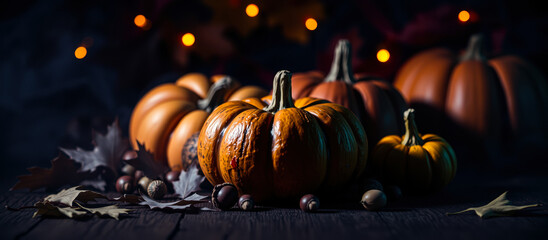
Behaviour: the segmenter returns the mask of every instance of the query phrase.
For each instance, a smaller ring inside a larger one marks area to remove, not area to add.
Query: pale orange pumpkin
[[[181,152],[184,144],[191,135],[200,131],[202,126],[209,114],[215,107],[228,100],[238,100],[250,97],[261,97],[267,94],[265,90],[252,86],[240,87],[239,83],[229,77],[217,76],[207,79],[203,74],[191,73],[183,76],[174,83],[163,84],[152,89],[138,102],[131,116],[129,133],[132,146],[137,149],[137,141],[145,145],[147,149],[153,154],[156,161],[170,166],[172,170],[180,171],[182,167]]]

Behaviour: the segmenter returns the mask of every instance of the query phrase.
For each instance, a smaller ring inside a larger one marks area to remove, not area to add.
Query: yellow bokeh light
[[[308,18],[305,23],[306,28],[311,31],[312,31],[316,29],[318,25],[317,21],[313,18]]]
[[[81,46],[77,48],[74,53],[76,58],[79,59],[83,59],[87,54],[87,49],[85,47]]]
[[[147,22],[146,16],[145,18],[143,15],[138,15],[134,18],[134,22],[136,26],[141,27],[141,28],[146,26]]]
[[[250,17],[254,17],[258,15],[259,11],[259,9],[257,5],[253,4],[249,4],[246,8],[246,14]]]
[[[389,60],[390,56],[390,55],[389,51],[385,49],[382,49],[377,52],[377,58],[379,62],[387,62]]]
[[[470,18],[470,13],[468,11],[464,10],[460,12],[459,11],[458,18],[461,22],[467,22]]]
[[[187,33],[183,35],[181,39],[183,44],[183,45],[187,46],[191,46],[195,43],[195,39],[194,35],[190,33]]]

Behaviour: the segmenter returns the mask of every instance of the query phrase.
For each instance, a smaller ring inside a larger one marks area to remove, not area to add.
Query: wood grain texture
[[[412,239],[544,239],[548,230],[548,211],[545,207],[548,202],[548,175],[531,174],[518,176],[514,175],[488,175],[461,171],[447,188],[439,192],[426,196],[414,196],[406,193],[403,200],[390,202],[386,209],[378,212],[367,212],[355,201],[322,202],[322,209],[316,213],[304,213],[297,208],[297,202],[280,207],[261,207],[255,212],[244,212],[237,209],[221,212],[190,211],[169,213],[164,211],[152,211],[144,207],[126,206],[137,210],[119,221],[113,219],[94,217],[81,220],[61,219],[31,219],[34,209],[27,209],[15,212],[4,209],[0,210],[0,239],[12,239],[18,235],[23,239],[229,239],[379,239]],[[545,206],[522,212],[518,216],[482,219],[472,213],[449,216],[444,214],[486,204],[505,191],[509,191],[508,197],[515,205],[539,203]],[[9,192],[0,196],[0,203],[14,207],[31,204],[48,194],[40,193]]]

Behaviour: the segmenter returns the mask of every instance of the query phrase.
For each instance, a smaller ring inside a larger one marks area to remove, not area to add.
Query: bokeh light
[[[257,5],[253,4],[249,4],[246,8],[246,14],[250,17],[254,17],[258,15],[259,11],[259,9]]]
[[[85,47],[81,46],[79,47],[75,50],[74,54],[77,59],[83,59],[87,54],[87,49]]]
[[[470,13],[468,11],[464,10],[462,11],[460,11],[458,15],[458,19],[462,22],[468,22],[466,21],[470,20]]]
[[[183,44],[183,45],[188,46],[192,46],[195,42],[195,36],[191,33],[187,33],[183,35],[181,39]]]
[[[143,28],[147,25],[147,21],[146,17],[145,17],[142,15],[138,15],[134,18],[134,22],[136,26]]]
[[[313,18],[308,18],[305,23],[306,28],[311,31],[312,31],[316,29],[318,25],[317,21]]]
[[[387,62],[389,60],[390,56],[390,54],[388,50],[384,49],[380,49],[377,53],[377,58],[379,62]]]

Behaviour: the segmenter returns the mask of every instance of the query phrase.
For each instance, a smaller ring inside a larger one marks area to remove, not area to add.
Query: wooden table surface
[[[203,239],[364,239],[368,238],[399,239],[413,238],[432,239],[545,239],[548,229],[548,176],[544,174],[526,174],[486,175],[479,172],[459,173],[453,182],[444,190],[428,196],[407,196],[396,202],[392,202],[380,212],[371,212],[364,210],[357,202],[343,202],[335,204],[323,204],[321,211],[314,213],[305,213],[296,208],[263,207],[253,212],[245,212],[235,209],[223,212],[189,211],[168,212],[139,206],[121,205],[136,210],[118,221],[107,218],[91,217],[80,220],[43,218],[32,218],[34,208],[15,211],[4,209],[0,210],[0,239],[7,239]],[[545,205],[521,213],[515,216],[482,219],[471,212],[459,215],[447,216],[446,213],[486,204],[504,192],[509,190],[508,197],[514,204],[528,204],[539,203]],[[0,198],[0,204],[12,207],[32,205],[48,194],[43,192],[5,192]]]

